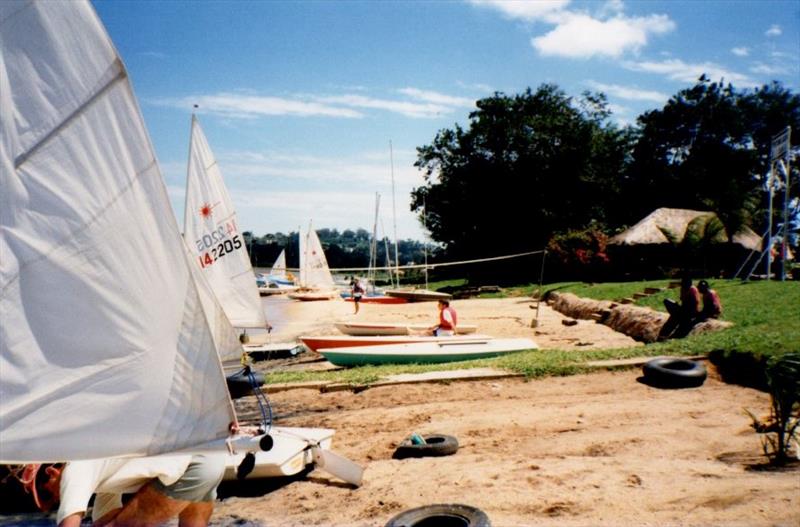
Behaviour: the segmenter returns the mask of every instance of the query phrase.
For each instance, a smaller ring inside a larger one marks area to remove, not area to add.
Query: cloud
[[[570,3],[570,0],[469,0],[469,3],[481,7],[487,7],[499,11],[505,16],[512,19],[518,19],[531,22],[541,20],[547,20],[552,15],[559,12]]]
[[[567,16],[551,31],[542,36],[531,39],[531,44],[542,56],[554,56],[572,58],[589,58],[596,56],[618,57],[629,51],[638,52],[648,41],[649,35],[666,33],[675,29],[675,24],[667,15],[655,15],[631,18],[619,15],[605,21],[593,18],[588,15],[580,13],[572,13]]]
[[[397,91],[412,98],[440,105],[458,107],[472,108],[475,104],[475,100],[470,98],[452,96],[432,91],[421,90],[416,88],[404,88]]]
[[[313,182],[314,186],[338,187],[342,185],[362,186],[380,190],[389,186],[391,182],[391,167],[388,149],[380,152],[361,152],[357,156],[345,157],[338,156],[334,157],[316,156],[299,153],[238,151],[223,151],[218,153],[217,159],[227,179],[235,180],[236,185],[255,189],[263,185],[265,179],[278,183],[304,183]],[[417,153],[411,151],[393,150],[395,182],[407,185],[418,185],[422,182],[420,173],[412,166]]]
[[[189,96],[176,99],[157,99],[153,101],[156,105],[186,108],[191,108],[193,104],[198,104],[200,113],[213,114],[228,118],[249,119],[266,116],[286,115],[304,117],[318,116],[348,118],[361,118],[363,114],[352,109],[322,104],[314,101],[300,100],[268,96],[260,96],[244,94],[223,92],[218,94]]]
[[[749,49],[746,47],[735,47],[731,49],[731,53],[732,53],[737,56],[741,57],[745,57],[749,55]]]
[[[765,36],[770,37],[776,37],[782,35],[782,30],[780,26],[776,24],[774,24],[765,32]]]
[[[266,116],[328,117],[353,119],[366,117],[365,110],[381,110],[399,114],[411,118],[433,118],[452,113],[459,108],[468,108],[474,106],[474,99],[448,95],[437,92],[408,87],[396,91],[407,98],[403,100],[371,97],[363,94],[326,95],[298,94],[292,97],[261,96],[245,92],[225,92],[214,94],[200,94],[176,98],[153,99],[148,101],[156,105],[189,109],[196,103],[199,107],[199,113],[210,114],[229,119],[253,119]]]
[[[751,72],[756,74],[772,76],[770,75],[783,75],[789,73],[789,69],[783,66],[774,65],[770,65],[762,63],[757,63],[749,69]]]
[[[746,75],[734,72],[716,64],[708,62],[695,64],[686,63],[679,59],[671,59],[660,62],[645,61],[637,62],[624,62],[623,66],[632,71],[660,74],[672,80],[684,83],[695,83],[701,75],[705,74],[714,81],[722,79],[731,83],[751,86],[757,84]]]
[[[593,81],[589,81],[589,85],[594,89],[615,97],[627,100],[655,102],[660,104],[666,102],[670,97],[669,95],[658,91],[647,90],[612,84],[605,84]]]
[[[331,96],[320,96],[315,99],[319,102],[328,105],[344,106],[363,109],[375,109],[387,111],[400,114],[412,118],[434,118],[452,112],[453,107],[443,104],[436,104],[427,102],[423,103],[376,98],[359,95],[351,95]]]

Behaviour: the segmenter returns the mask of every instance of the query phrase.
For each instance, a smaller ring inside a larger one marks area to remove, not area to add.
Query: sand
[[[800,526],[800,470],[756,470],[764,460],[759,441],[743,408],[762,414],[768,410],[769,398],[765,393],[720,382],[713,371],[702,388],[663,391],[638,382],[639,369],[527,381],[520,379],[394,386],[369,389],[359,393],[294,390],[270,395],[280,426],[317,426],[337,429],[333,449],[366,467],[364,485],[355,490],[317,469],[304,478],[266,491],[251,487],[247,497],[229,497],[217,504],[213,519],[216,525],[306,526],[381,526],[402,510],[433,503],[464,503],[484,510],[494,526],[550,525],[571,526],[710,526]],[[526,299],[454,301],[461,322],[477,324],[480,332],[502,337],[532,336],[542,348],[588,348],[639,345],[593,321],[564,327],[562,316],[541,305],[538,328],[529,327],[535,313]],[[454,435],[461,445],[457,453],[448,457],[396,460],[391,457],[396,445],[412,432]],[[331,322],[352,312],[352,304],[329,302],[293,305],[294,315],[309,316],[306,328],[299,320],[276,330],[278,337],[330,331]],[[424,321],[433,318],[435,304],[411,304],[404,306],[364,306],[356,319],[367,321],[404,320]]]

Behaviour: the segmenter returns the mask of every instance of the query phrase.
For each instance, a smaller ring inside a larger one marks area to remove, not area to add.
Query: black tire
[[[416,457],[443,456],[454,454],[458,450],[459,444],[455,437],[447,435],[432,434],[423,436],[425,440],[425,444],[414,444],[408,439],[404,440],[395,451],[393,455],[393,459],[402,459]]]
[[[645,382],[650,385],[661,388],[678,388],[697,387],[702,385],[707,377],[707,372],[704,366],[700,363],[684,359],[667,357],[654,359],[646,363],[643,367],[643,373]]]
[[[250,378],[245,368],[235,373],[231,374],[226,377],[227,386],[231,396],[231,398],[235,399],[253,394],[253,385]],[[262,386],[265,382],[264,375],[254,372],[252,374],[254,378],[256,386]]]
[[[400,513],[389,520],[385,527],[491,527],[488,516],[481,510],[467,505],[455,504],[434,504],[411,509]]]

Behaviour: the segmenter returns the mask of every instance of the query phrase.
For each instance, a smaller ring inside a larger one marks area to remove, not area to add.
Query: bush
[[[558,263],[558,267],[549,266],[548,276],[557,275],[559,279],[574,279],[586,281],[599,281],[605,279],[610,262],[607,252],[608,236],[595,226],[580,230],[570,230],[565,233],[556,234],[549,241],[547,247],[548,253],[553,256]]]

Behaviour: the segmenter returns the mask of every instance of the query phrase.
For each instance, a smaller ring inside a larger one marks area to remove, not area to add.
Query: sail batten
[[[89,2],[45,2],[8,0],[0,3],[0,194],[0,314],[0,463],[64,461],[105,457],[159,454],[224,438],[235,417],[215,345],[156,159],[123,64]]]

